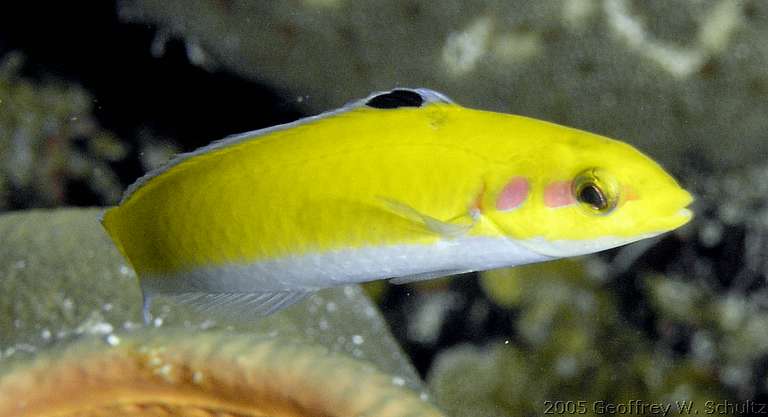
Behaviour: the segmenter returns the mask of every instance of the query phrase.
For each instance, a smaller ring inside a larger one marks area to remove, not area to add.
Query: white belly
[[[549,260],[555,258],[537,253],[513,240],[499,238],[477,237],[463,237],[458,239],[444,240],[431,245],[407,244],[347,249],[284,257],[246,264],[233,264],[222,266],[204,267],[171,276],[143,277],[142,284],[148,289],[162,293],[195,292],[252,292],[298,290],[314,290],[353,283],[358,283],[375,280],[426,274],[437,271],[450,271],[461,272],[493,269]]]

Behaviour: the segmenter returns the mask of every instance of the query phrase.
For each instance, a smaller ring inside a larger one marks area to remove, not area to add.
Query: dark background
[[[172,138],[183,151],[191,150],[228,135],[294,120],[302,116],[293,102],[280,98],[268,87],[223,71],[207,71],[189,63],[183,41],[169,40],[161,57],[152,57],[151,50],[156,28],[145,25],[122,23],[118,20],[116,2],[108,1],[91,2],[14,2],[12,10],[6,2],[0,23],[0,57],[13,50],[23,52],[25,60],[21,75],[37,80],[56,79],[81,85],[91,93],[96,103],[94,114],[100,124],[123,140],[134,142],[139,130],[148,128],[158,136]],[[139,146],[131,146],[133,154],[113,167],[125,186],[144,173],[136,154]],[[66,205],[92,205],[105,203],[86,190],[69,190]]]

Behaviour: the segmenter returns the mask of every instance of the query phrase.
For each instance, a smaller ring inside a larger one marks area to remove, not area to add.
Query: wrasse
[[[203,307],[222,308],[234,313],[270,314],[322,288],[381,279],[402,283],[461,273],[519,265],[596,252],[667,232],[690,221],[692,196],[655,162],[628,144],[590,133],[525,117],[464,108],[437,92],[426,89],[399,89],[374,94],[336,110],[294,122],[233,136],[174,159],[130,185],[119,206],[106,210],[102,222],[119,249],[137,272],[144,295],[144,317],[148,320],[151,297],[161,294]]]

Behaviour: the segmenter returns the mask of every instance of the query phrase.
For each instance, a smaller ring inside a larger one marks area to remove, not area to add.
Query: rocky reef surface
[[[293,379],[315,380],[314,385],[323,383],[322,376],[326,374],[327,389],[334,390],[341,375],[359,375],[350,379],[347,391],[366,383],[359,377],[366,374],[377,380],[373,386],[393,386],[393,392],[382,391],[383,396],[401,395],[413,402],[410,407],[422,407],[427,415],[434,415],[418,376],[397,343],[391,336],[377,309],[357,287],[350,286],[323,292],[283,312],[261,320],[226,321],[159,300],[153,322],[144,327],[140,317],[141,298],[133,271],[127,266],[99,224],[100,209],[62,209],[12,213],[0,216],[0,234],[4,242],[0,249],[0,386],[13,387],[24,398],[39,401],[57,393],[56,383],[36,384],[33,377],[13,371],[30,368],[44,380],[46,368],[55,368],[59,379],[79,381],[96,389],[100,381],[130,391],[130,378],[121,379],[109,367],[142,368],[131,360],[143,349],[160,349],[164,360],[186,364],[195,363],[224,380],[234,377],[218,361],[230,367],[254,367],[256,390],[262,382],[256,377],[280,379],[282,369]],[[333,365],[321,373],[306,362],[325,357]],[[187,379],[181,378],[154,390],[175,390],[175,382],[189,385]],[[0,409],[10,406],[17,396],[0,396]],[[386,415],[387,408],[372,397],[367,403]],[[79,366],[78,361],[87,363],[80,368],[70,370],[68,363]],[[221,393],[209,393],[212,398],[224,398]],[[88,361],[92,354],[102,359]],[[27,378],[34,382],[20,383]]]

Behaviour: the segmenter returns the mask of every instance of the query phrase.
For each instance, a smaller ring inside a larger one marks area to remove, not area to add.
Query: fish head
[[[611,248],[671,231],[689,222],[694,214],[687,207],[693,200],[691,194],[681,187],[674,178],[653,160],[628,144],[585,132],[565,128],[565,134],[561,140],[553,140],[536,152],[537,156],[515,169],[501,169],[493,175],[494,180],[488,187],[490,191],[488,217],[506,237],[522,242],[537,253],[553,257],[575,256]]]

